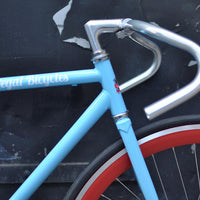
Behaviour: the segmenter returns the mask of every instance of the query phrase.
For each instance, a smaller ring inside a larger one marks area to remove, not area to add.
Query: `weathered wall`
[[[173,1],[145,0],[124,1],[116,0],[86,1],[68,0],[51,1],[47,0],[39,1],[27,1],[4,1],[0,7],[0,77],[9,76],[80,69],[92,68],[91,53],[83,26],[88,20],[93,19],[121,18],[128,17],[151,22],[180,34],[200,43],[200,5],[198,0],[177,0]],[[0,98],[0,183],[20,183],[36,165],[50,150],[92,101],[101,89],[98,84],[88,85],[71,86],[10,92],[1,92]],[[143,107],[183,86],[193,78],[196,71],[196,64],[190,55],[158,41],[163,58],[160,70],[152,79],[129,91],[124,94],[133,124],[137,128],[149,123],[144,114]],[[77,175],[90,161],[99,152],[119,137],[108,112],[87,135],[58,169],[56,173],[49,178],[48,182],[72,182]],[[112,63],[115,69],[119,84],[126,80],[131,76],[138,74],[146,69],[152,63],[152,54],[148,51],[127,39],[123,40],[116,39],[115,35],[108,35],[102,38],[103,47],[107,49],[110,54]],[[188,114],[199,114],[199,109],[195,107],[199,101],[199,95],[188,102],[160,117],[159,119],[167,117]]]

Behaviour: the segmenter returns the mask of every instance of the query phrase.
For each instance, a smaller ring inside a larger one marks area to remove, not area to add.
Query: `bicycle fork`
[[[116,125],[119,131],[130,159],[137,180],[139,184],[141,190],[146,200],[158,200],[158,197],[156,192],[152,181],[145,162],[142,154],[140,149],[134,132],[132,128],[132,124],[130,119],[127,117],[122,119],[121,119],[116,122]]]

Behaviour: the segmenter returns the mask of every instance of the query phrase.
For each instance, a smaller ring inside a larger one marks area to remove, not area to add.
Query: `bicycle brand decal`
[[[56,73],[55,75],[47,75],[41,76],[43,75],[38,76],[40,75],[35,75],[28,77],[27,76],[28,85],[38,85],[43,84],[47,86],[49,86],[50,83],[55,84],[55,83],[59,83],[68,82],[69,79],[67,75],[65,74],[60,74]]]
[[[0,78],[0,88],[3,89],[11,90],[12,88],[21,87],[26,86],[24,85],[31,86],[38,86],[42,85],[47,86],[52,85],[56,85],[60,83],[63,83],[68,82],[69,78],[68,78],[67,74],[62,73],[54,73],[56,74],[47,75],[49,74],[39,75],[34,75],[22,76],[10,78]]]
[[[115,86],[117,93],[120,93],[120,90],[119,85],[116,79],[114,79]]]

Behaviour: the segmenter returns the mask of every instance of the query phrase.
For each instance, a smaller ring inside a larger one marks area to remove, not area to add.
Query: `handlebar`
[[[160,66],[162,56],[159,48],[156,44],[139,34],[135,32],[131,35],[128,37],[132,40],[136,42],[146,48],[152,51],[154,56],[152,64],[146,71],[139,75],[127,81],[119,86],[122,93],[134,87],[147,80],[151,77],[156,73]]]
[[[99,35],[106,32],[115,32],[119,31],[123,33],[131,38],[131,34],[133,34],[132,39],[136,41],[140,44],[149,49],[153,52],[154,56],[154,60],[152,65],[147,71],[140,75],[132,79],[121,85],[122,92],[127,90],[130,88],[135,86],[151,77],[157,70],[160,64],[161,59],[161,55],[159,49],[156,44],[142,36],[138,32],[156,39],[160,40],[169,44],[176,47],[186,51],[193,55],[197,61],[198,67],[197,73],[194,79],[189,84],[164,98],[148,106],[144,109],[148,119],[152,119],[156,117],[190,99],[200,91],[200,48],[197,44],[186,38],[165,29],[142,21],[129,19],[119,19],[117,20],[96,20],[90,21],[86,23],[85,28],[89,38],[92,48],[94,54],[98,59],[106,56],[105,51],[101,49],[99,42]],[[101,55],[99,58],[99,54]]]
[[[162,99],[148,106],[144,109],[146,114],[149,119],[152,119],[177,106],[188,100],[198,93],[200,90],[200,48],[197,44],[186,38],[176,34],[163,28],[144,22],[136,20],[131,20],[127,23],[131,26],[128,26],[135,31],[140,32],[154,38],[162,41],[186,51],[194,56],[195,59],[197,60],[198,66],[197,74],[196,75],[192,82],[189,83],[189,84],[173,93]]]

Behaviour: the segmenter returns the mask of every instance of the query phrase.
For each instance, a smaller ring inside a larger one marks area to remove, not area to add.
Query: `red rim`
[[[196,143],[200,143],[200,130],[187,130],[185,131],[175,132],[172,134],[165,135],[154,139],[144,143],[140,145],[141,150],[145,158],[151,155],[170,148],[179,146],[184,145]],[[101,173],[101,175],[97,177],[82,198],[82,200],[88,200],[93,199],[91,200],[99,199],[101,195],[108,187],[113,181],[129,168],[131,167],[131,164],[127,154],[124,154]]]

